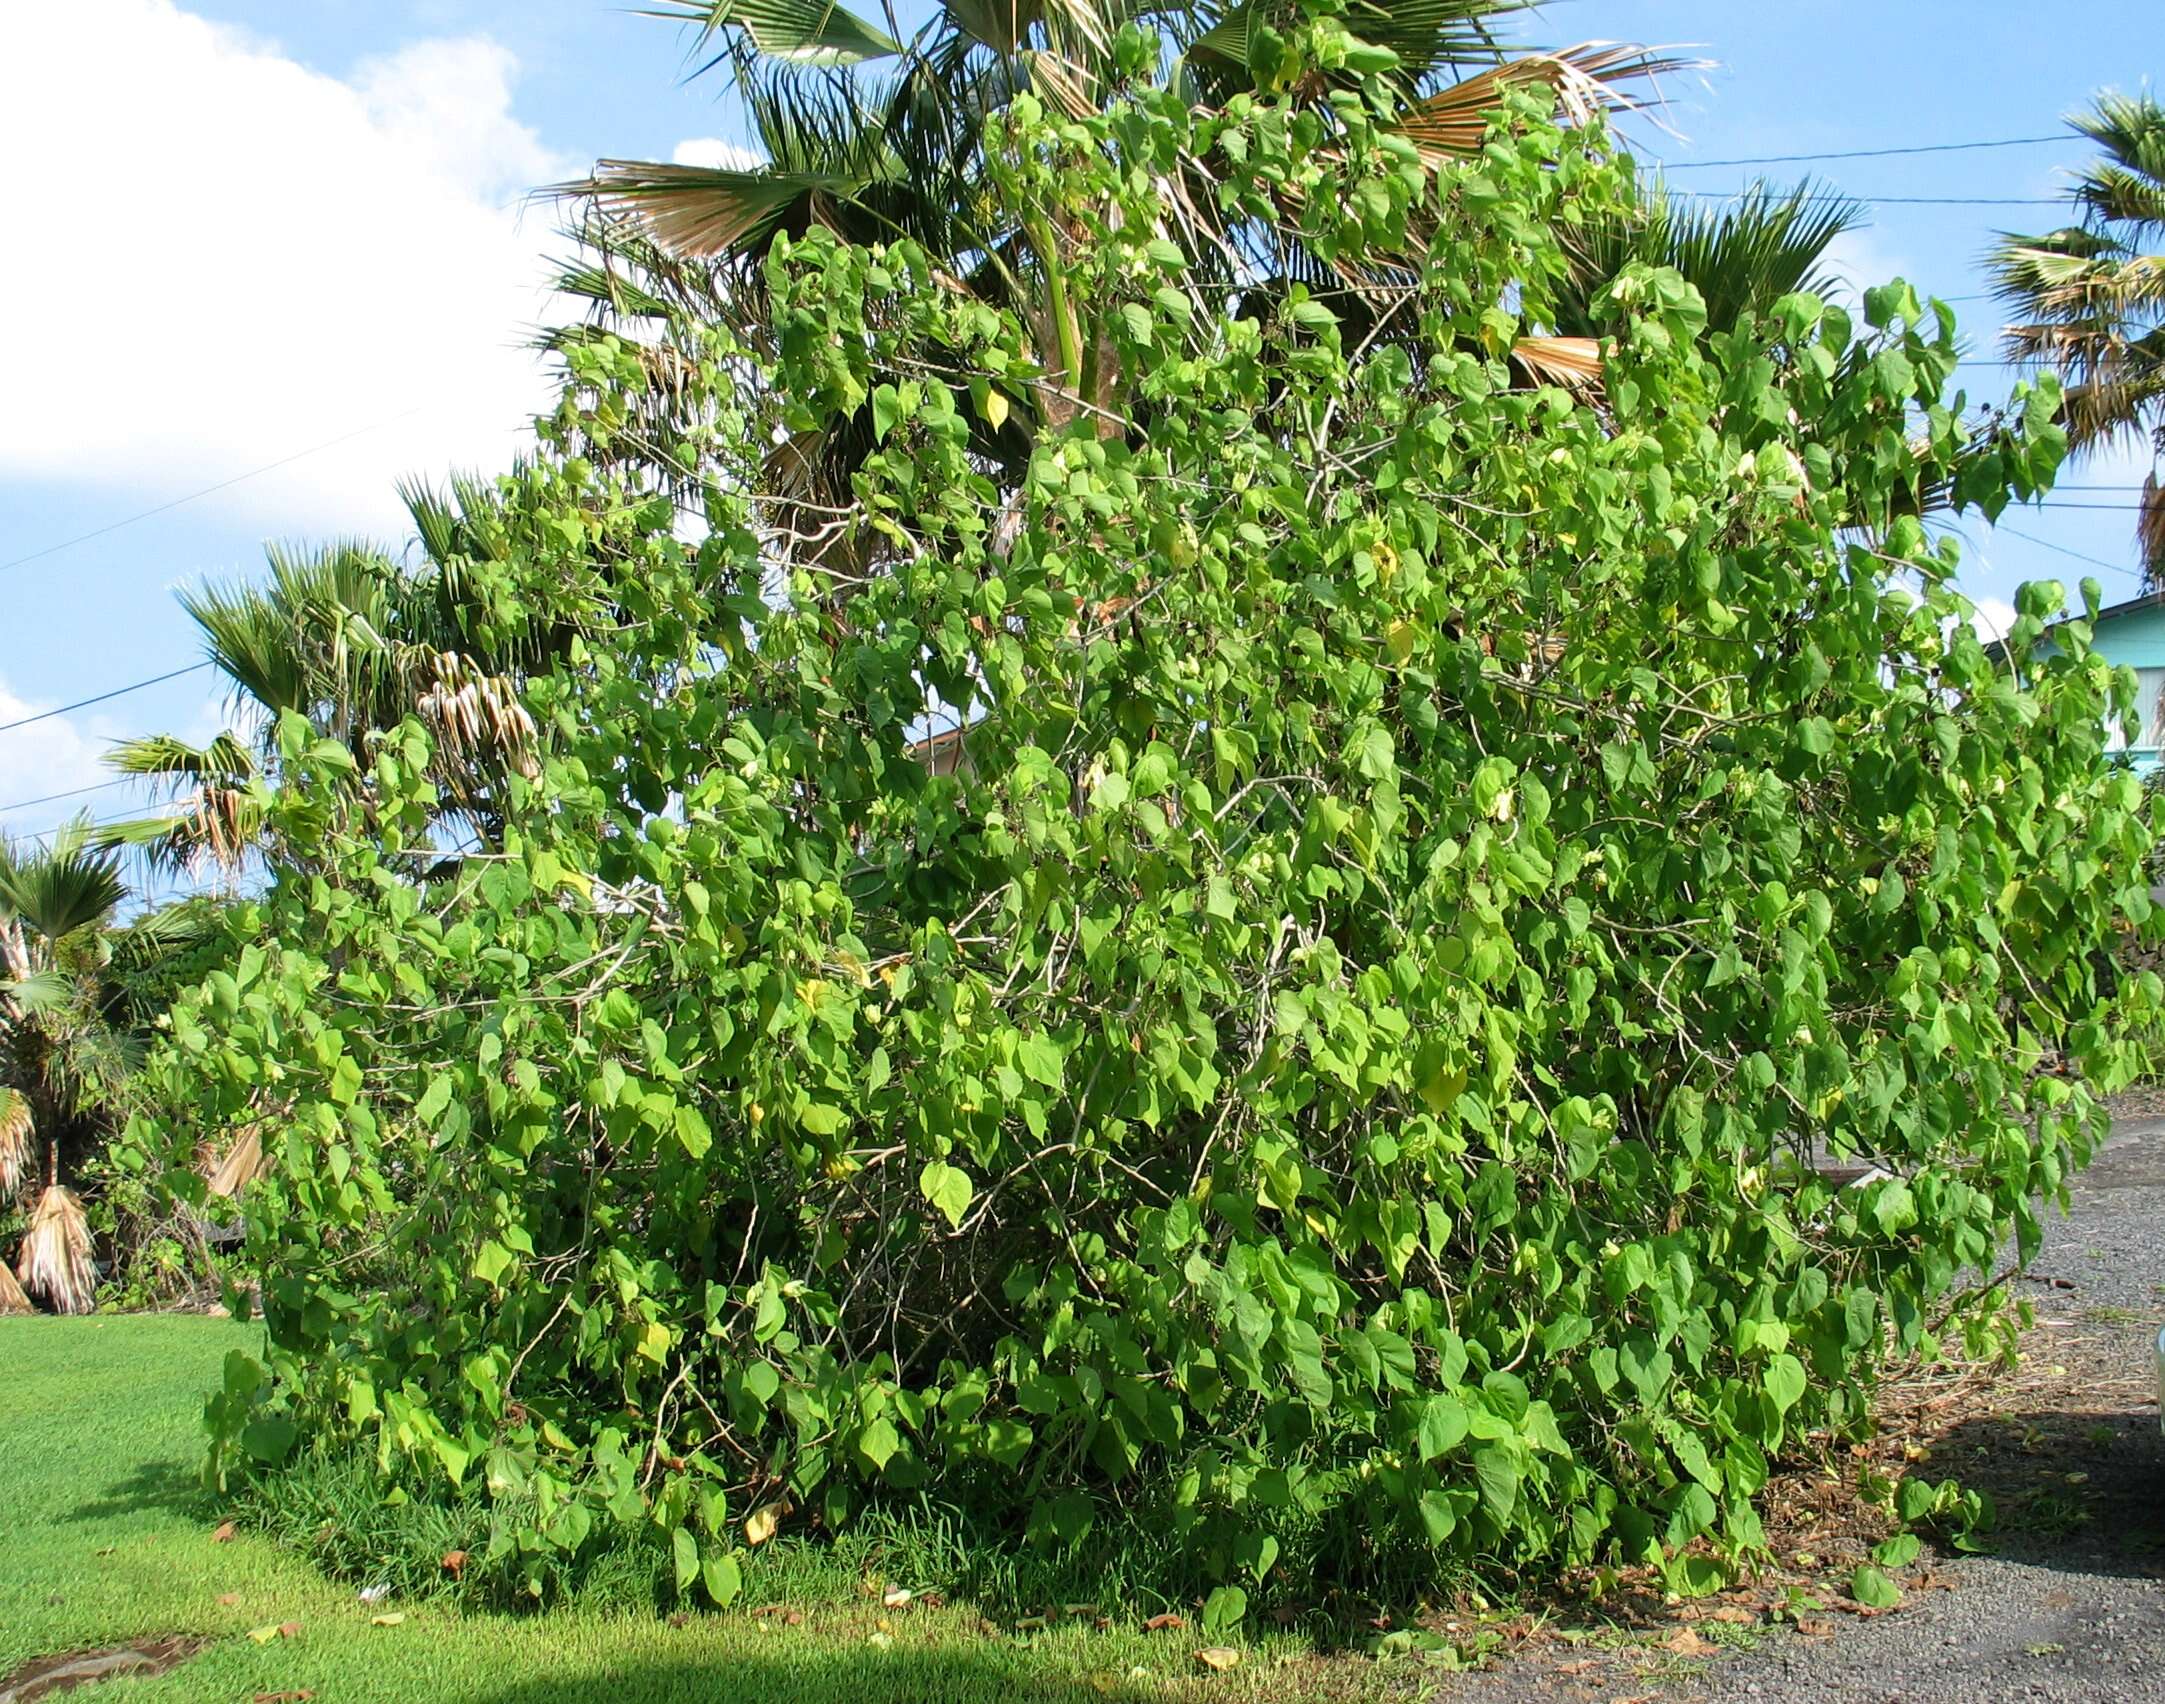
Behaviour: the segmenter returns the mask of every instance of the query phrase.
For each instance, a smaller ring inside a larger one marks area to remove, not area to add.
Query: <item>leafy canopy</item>
[[[1117,1508],[1167,1524],[1234,1594],[1295,1563],[1352,1573],[1398,1555],[1516,1567],[1676,1555],[1695,1537],[1748,1551],[1770,1459],[1810,1429],[1860,1424],[1877,1368],[2005,1300],[1951,1295],[2086,1157],[2160,988],[2109,970],[2116,931],[2152,929],[2140,788],[2103,763],[2104,720],[2131,702],[2076,620],[2033,649],[2059,587],[2026,588],[2008,656],[1987,655],[1912,508],[1927,483],[1991,510],[2044,487],[2064,447],[2049,383],[1982,449],[1965,439],[1952,314],[1899,284],[1869,293],[1863,323],[1807,294],[1718,332],[1678,274],[1631,261],[1600,296],[1601,397],[1516,376],[1514,343],[1552,328],[1573,222],[1629,209],[1634,182],[1596,125],[1567,133],[1512,94],[1469,157],[1427,156],[1397,135],[1385,59],[1317,19],[1284,52],[1342,75],[1326,127],[1288,90],[1202,111],[1156,85],[1149,37],[1119,37],[1128,95],[1079,120],[1020,94],[989,126],[990,184],[1012,216],[1055,221],[1132,404],[1042,431],[1011,491],[972,449],[972,426],[1059,379],[1024,327],[909,244],[783,236],[765,259],[772,354],[679,318],[668,363],[606,336],[575,342],[547,453],[504,484],[500,551],[470,565],[484,606],[570,636],[525,682],[537,764],[503,779],[501,840],[429,886],[432,734],[416,716],[350,750],[284,718],[271,844],[289,848],[234,965],[176,1008],[161,1072],[205,1122],[256,1121],[269,1169],[245,1197],[270,1349],[233,1358],[209,1409],[219,1474],[358,1444],[410,1493],[480,1482],[498,1511],[491,1566],[534,1584],[611,1522],[669,1530],[681,1588],[727,1600],[776,1526],[923,1491],[1057,1546]],[[1157,172],[1205,161],[1231,218],[1296,215],[1310,249],[1380,269],[1373,301],[1404,333],[1358,340],[1301,288],[1259,318],[1158,231]],[[774,437],[865,409],[877,428],[845,506],[767,505],[757,478]],[[1811,1164],[1822,1152],[1875,1157],[1888,1175],[1838,1191]]]

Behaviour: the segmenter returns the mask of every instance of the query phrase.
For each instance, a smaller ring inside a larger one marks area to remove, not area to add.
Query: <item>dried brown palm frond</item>
[[[34,1150],[34,1122],[28,1097],[15,1089],[0,1085],[0,1198],[12,1197],[29,1172]]]
[[[535,748],[537,729],[509,677],[487,674],[467,657],[452,651],[431,651],[424,648],[416,653],[419,692],[415,708],[437,736],[446,756],[459,765],[486,758],[501,758],[529,780],[540,773]]]
[[[1598,340],[1588,337],[1521,336],[1512,345],[1511,358],[1535,380],[1575,392],[1591,392],[1599,388],[1604,369]]]
[[[1476,154],[1484,141],[1490,112],[1500,104],[1507,89],[1546,84],[1553,90],[1559,116],[1583,124],[1604,111],[1640,111],[1642,104],[1618,85],[1626,78],[1649,78],[1699,65],[1698,61],[1673,58],[1639,46],[1592,41],[1551,53],[1534,54],[1502,63],[1416,100],[1395,127],[1433,164]]]
[[[24,1289],[61,1314],[89,1313],[94,1303],[95,1285],[88,1220],[80,1200],[66,1185],[49,1185],[38,1198],[18,1259],[17,1274]]]
[[[228,1198],[236,1198],[244,1186],[262,1175],[269,1168],[261,1142],[260,1125],[250,1125],[239,1132],[223,1156],[206,1173],[205,1186],[208,1194]]]
[[[17,1281],[13,1273],[4,1262],[0,1262],[0,1316],[31,1314],[35,1311],[34,1306]]]

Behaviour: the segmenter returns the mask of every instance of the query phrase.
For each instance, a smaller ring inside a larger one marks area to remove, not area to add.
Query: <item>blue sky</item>
[[[501,463],[542,391],[522,341],[542,313],[551,216],[522,193],[606,155],[667,157],[688,141],[737,133],[713,82],[683,83],[684,41],[669,26],[588,0],[101,0],[97,6],[14,9],[0,27],[0,60],[17,73],[0,108],[0,141],[15,158],[67,158],[17,226],[49,232],[57,265],[15,268],[0,285],[11,378],[0,448],[0,724],[198,660],[174,586],[254,571],[263,539],[396,532],[393,475]],[[1526,23],[1524,37],[1554,45],[1592,38],[1689,45],[1719,66],[1669,83],[1671,135],[1635,125],[1642,151],[1676,164],[1678,187],[1729,192],[1751,172],[1684,169],[1691,160],[2045,136],[2097,87],[2135,87],[2161,69],[2155,0],[2090,0],[2057,9],[1933,0],[1815,0],[1780,8],[1696,0],[1565,0]],[[97,756],[112,738],[161,729],[207,735],[218,723],[208,675],[198,674],[0,735],[0,804],[105,780]],[[1950,299],[1980,291],[1977,258],[1994,230],[2056,223],[2051,206],[1908,206],[1887,200],[1839,258],[1859,285],[1899,274]],[[1856,197],[2049,197],[2083,150],[2071,136],[2060,144],[1766,168],[1773,175],[1806,171]],[[2131,565],[2132,490],[2069,491],[2009,524],[2061,548]],[[2019,580],[2094,571],[2038,544],[1969,525],[1972,596],[2004,601]],[[0,813],[12,831],[44,830],[77,806],[124,815],[125,788]],[[286,465],[79,544],[65,541],[287,457]],[[2146,464],[2131,457],[2065,475],[2081,485],[2133,486]],[[1993,305],[1956,303],[1980,359],[1992,357]],[[2004,393],[2007,374],[1989,363],[1965,374],[1974,399]],[[2133,590],[2131,574],[2098,570],[2109,598]]]

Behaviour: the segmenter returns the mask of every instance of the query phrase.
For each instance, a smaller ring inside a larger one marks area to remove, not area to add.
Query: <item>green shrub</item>
[[[1933,1346],[1957,1275],[1994,1264],[2088,1154],[2159,983],[2095,980],[2116,927],[2151,928],[2139,787],[2102,764],[2104,717],[2129,700],[2076,621],[2032,653],[2059,586],[2026,587],[2007,663],[1979,646],[1917,497],[1943,484],[1990,511],[2045,484],[2062,448],[2049,385],[1985,440],[1964,428],[1952,316],[1900,284],[1868,293],[1864,321],[1800,295],[1735,335],[1708,336],[1691,288],[1635,265],[1612,284],[1599,394],[1532,382],[1506,358],[1563,268],[1556,231],[1633,191],[1597,126],[1563,134],[1515,103],[1474,159],[1427,162],[1361,103],[1238,102],[1212,115],[1143,84],[1086,124],[1016,103],[999,161],[1015,222],[1058,231],[1070,296],[1101,311],[1124,417],[1061,408],[1024,328],[896,246],[779,238],[764,274],[774,344],[759,357],[707,326],[581,343],[541,461],[507,481],[499,548],[464,565],[484,604],[579,631],[567,665],[525,682],[542,763],[508,785],[500,839],[432,875],[428,734],[417,721],[359,751],[286,727],[276,869],[237,963],[176,1009],[161,1070],[211,1121],[265,1118],[272,1168],[246,1202],[270,1351],[232,1359],[209,1409],[217,1474],[361,1447],[413,1496],[486,1495],[491,1561],[541,1586],[606,1525],[667,1536],[675,1584],[727,1600],[768,1530],[839,1529],[870,1503],[924,1497],[1058,1552],[1113,1521],[1153,1524],[1238,1598],[1292,1554],[1347,1577],[1407,1560],[1503,1570],[1761,1544],[1754,1494],[1805,1432],[1862,1425],[1880,1364]],[[1354,338],[1343,291],[1245,301],[1158,236],[1157,164],[1187,154],[1218,170],[1228,220],[1297,219],[1311,251],[1375,282],[1392,314]],[[878,440],[841,518],[757,500],[774,435],[845,415]],[[974,435],[1014,407],[1041,422],[1021,485],[997,485]],[[909,748],[938,717],[967,726],[966,761],[935,774]],[[1876,1158],[1890,1175],[1838,1190],[1811,1163],[1823,1151]],[[2005,1298],[1990,1289],[1957,1314],[1974,1331]]]

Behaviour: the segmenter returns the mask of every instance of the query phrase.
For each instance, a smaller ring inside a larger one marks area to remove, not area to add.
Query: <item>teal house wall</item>
[[[2101,610],[2092,630],[2095,649],[2110,662],[2136,671],[2143,726],[2137,739],[2121,747],[2118,729],[2111,735],[2116,746],[2124,750],[2138,774],[2156,769],[2165,755],[2165,600],[2157,594],[2147,594]]]

